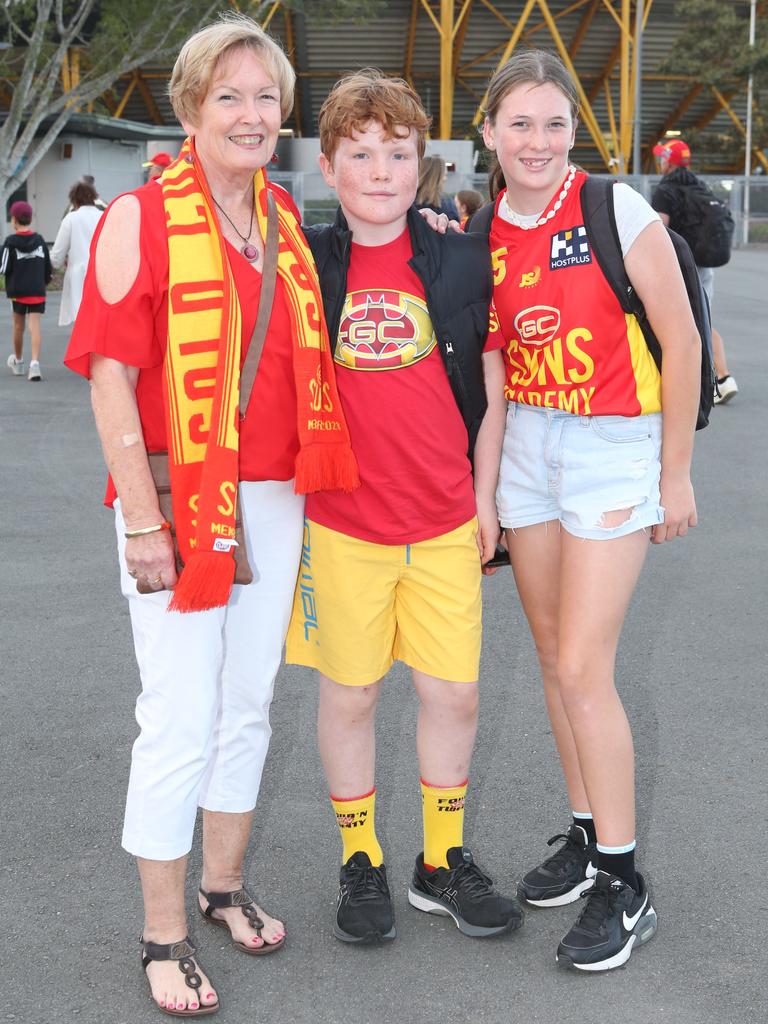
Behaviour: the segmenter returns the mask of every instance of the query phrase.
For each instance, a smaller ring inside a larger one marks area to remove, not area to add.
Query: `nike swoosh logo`
[[[636,914],[629,918],[625,911],[623,914],[623,925],[625,930],[629,932],[633,930],[644,910],[648,901],[647,895],[641,906],[636,913]]]
[[[596,875],[598,870],[595,866],[594,867],[590,859],[586,868],[585,873],[586,878],[594,878]]]

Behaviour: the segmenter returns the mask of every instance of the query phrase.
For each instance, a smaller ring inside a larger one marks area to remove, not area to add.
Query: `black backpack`
[[[614,180],[587,177],[582,188],[580,197],[585,230],[590,244],[604,276],[614,292],[623,311],[635,315],[649,350],[659,370],[662,365],[662,349],[647,318],[643,304],[629,281],[624,264],[615,217],[613,194]],[[701,380],[696,430],[702,429],[708,424],[716,386],[712,349],[711,323],[708,300],[701,283],[693,256],[687,243],[681,236],[667,228],[680,266],[694,319],[702,343],[701,362]],[[493,214],[494,204],[490,203],[482,207],[470,220],[466,226],[467,231],[489,235]]]
[[[678,232],[684,237],[690,247],[697,265],[706,268],[723,266],[730,260],[732,241],[735,227],[733,218],[728,207],[717,199],[707,185],[698,178],[694,184],[680,186],[678,193],[682,204],[681,221]]]

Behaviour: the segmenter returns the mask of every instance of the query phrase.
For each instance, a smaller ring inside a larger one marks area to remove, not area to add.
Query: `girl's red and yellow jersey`
[[[578,171],[560,210],[546,223],[528,231],[493,216],[490,238],[494,276],[494,306],[490,330],[503,336],[506,371],[505,394],[510,401],[582,415],[614,415],[633,416],[661,411],[660,376],[635,317],[623,312],[592,251],[583,223],[579,193],[587,175]]]

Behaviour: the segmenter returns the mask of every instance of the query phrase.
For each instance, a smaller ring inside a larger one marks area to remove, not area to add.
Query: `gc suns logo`
[[[579,225],[551,235],[550,271],[593,262],[585,226]]]

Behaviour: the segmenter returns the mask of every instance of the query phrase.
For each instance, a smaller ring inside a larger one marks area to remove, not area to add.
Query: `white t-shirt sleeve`
[[[627,184],[622,182],[615,182],[614,187],[614,206],[616,222],[623,257],[625,258],[639,234],[651,223],[655,221],[661,221],[659,215],[637,191]]]

